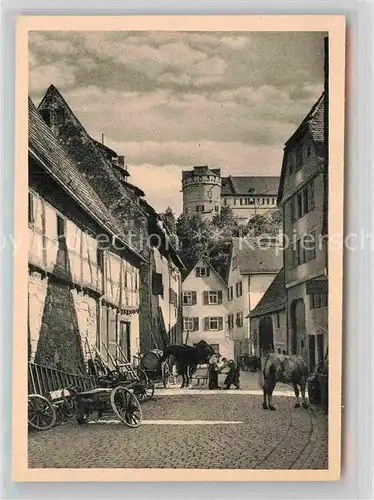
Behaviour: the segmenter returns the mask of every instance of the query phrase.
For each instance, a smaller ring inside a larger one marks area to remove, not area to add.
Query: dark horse
[[[272,403],[272,394],[277,382],[292,384],[297,401],[294,408],[300,407],[299,396],[300,390],[302,397],[302,404],[305,409],[308,406],[305,398],[305,392],[308,374],[308,368],[306,363],[301,356],[295,355],[284,355],[272,353],[268,353],[261,359],[261,376],[260,380],[263,390],[263,409],[276,410]]]
[[[166,361],[171,355],[175,360],[178,374],[182,376],[182,384],[181,388],[189,386],[191,377],[198,365],[208,363],[209,359],[215,352],[213,347],[203,340],[202,340],[192,346],[186,345],[169,345],[164,351],[161,361]]]

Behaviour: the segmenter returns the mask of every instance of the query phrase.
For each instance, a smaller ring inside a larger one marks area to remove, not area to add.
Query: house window
[[[169,290],[169,303],[177,307],[178,303],[178,296],[175,291],[171,288]]]
[[[210,275],[210,268],[208,267],[197,267],[196,270],[196,277],[209,277]]]
[[[197,302],[197,295],[196,291],[185,291],[187,292],[183,292],[183,305],[195,305]]]
[[[185,210],[185,214],[188,214],[188,209],[186,206]]]
[[[203,301],[204,305],[211,305],[222,304],[222,291],[204,291],[203,294]]]
[[[304,149],[305,155],[306,158],[310,157],[311,152],[311,148],[310,145],[306,145]]]
[[[217,206],[215,206],[215,211],[218,212],[219,211],[219,207]]]
[[[207,317],[209,318],[205,318],[205,326],[207,330],[214,330],[212,331],[218,330],[222,330],[223,328],[223,318],[221,317]]]
[[[302,217],[303,215],[303,199],[302,192],[298,192],[296,196],[296,219],[298,219]]]
[[[35,198],[33,194],[32,193],[28,193],[28,221],[30,225],[34,225],[35,219]]]
[[[315,293],[310,295],[310,309],[314,309],[323,307],[327,307],[328,303],[328,297],[327,293]]]
[[[243,325],[243,312],[241,311],[236,314],[236,326],[238,327],[242,327]]]
[[[302,240],[298,240],[296,243],[296,259],[297,265],[304,263],[304,247],[302,243]]]
[[[199,213],[203,213],[205,212],[205,208],[204,205],[197,205],[196,208],[196,212]]]
[[[237,283],[236,284],[236,296],[238,297],[242,296],[243,290],[243,285],[241,281]]]
[[[56,213],[57,219],[57,235],[59,238],[65,236],[66,229],[65,224],[66,226],[66,222],[65,220],[61,215],[57,214]]]
[[[199,318],[197,317],[191,317],[185,318],[187,317],[184,318],[183,327],[184,331],[197,331],[199,328]]]
[[[310,211],[315,208],[314,187],[314,179],[308,185],[297,193],[291,200],[291,222],[295,222],[297,220],[301,218]]]
[[[233,286],[230,286],[228,289],[228,300],[231,301],[233,300]]]
[[[295,200],[293,196],[290,200],[290,213],[291,223],[294,223],[296,221],[295,204]]]
[[[307,262],[315,258],[316,243],[315,232],[313,232],[309,234],[305,236],[304,236],[303,240],[304,252],[304,261]]]
[[[308,184],[307,188],[308,194],[308,211],[313,210],[315,207],[314,188],[314,179]]]
[[[161,273],[158,273],[154,271],[152,274],[152,291],[153,295],[159,295],[163,297],[164,292],[163,285],[163,278]]]
[[[278,313],[276,313],[276,327],[279,328],[280,328],[280,314]]]
[[[231,330],[234,328],[234,316],[233,314],[229,314],[228,317],[228,329]]]
[[[102,249],[98,248],[97,251],[97,262],[98,268],[100,272],[103,272],[104,268],[104,252]]]

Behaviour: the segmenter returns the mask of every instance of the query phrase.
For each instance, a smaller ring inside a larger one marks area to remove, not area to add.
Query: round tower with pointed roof
[[[183,213],[189,215],[198,214],[204,218],[210,219],[216,214],[220,212],[221,202],[221,174],[220,169],[209,169],[208,166],[195,166],[192,170],[182,171]]]

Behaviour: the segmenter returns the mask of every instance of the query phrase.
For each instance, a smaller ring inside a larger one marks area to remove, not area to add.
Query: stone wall
[[[97,308],[95,299],[85,293],[73,289],[66,284],[58,281],[51,277],[45,277],[37,271],[30,271],[29,276],[29,334],[30,360],[42,365],[58,368],[73,373],[79,373],[84,371],[84,349],[81,342],[86,335],[90,343],[95,343],[97,331]]]

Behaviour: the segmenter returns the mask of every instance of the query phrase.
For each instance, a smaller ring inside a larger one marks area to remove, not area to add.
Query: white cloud
[[[46,90],[50,84],[53,84],[62,91],[67,87],[75,83],[75,68],[64,63],[58,63],[55,64],[43,65],[35,67],[30,73],[29,78],[29,85],[30,93],[38,93],[42,90]]]
[[[178,216],[182,211],[182,193],[180,193],[181,187],[181,172],[182,168],[178,165],[165,165],[161,167],[148,164],[129,166],[130,177],[129,181],[138,186],[145,191],[146,199],[148,203],[152,205],[157,212],[163,212],[169,205]]]

